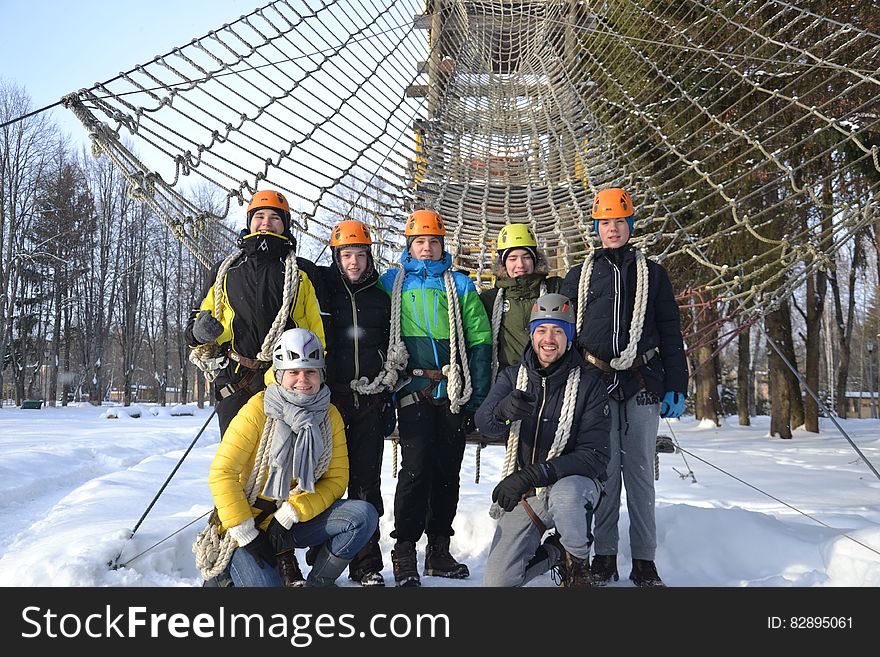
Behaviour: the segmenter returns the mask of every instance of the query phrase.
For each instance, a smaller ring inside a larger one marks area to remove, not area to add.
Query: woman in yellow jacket
[[[330,402],[330,392],[325,381],[323,345],[317,336],[309,330],[297,328],[284,331],[273,349],[273,380],[264,391],[253,396],[230,423],[210,468],[209,484],[220,523],[220,534],[228,532],[240,548],[234,551],[228,571],[235,586],[331,586],[376,530],[379,516],[372,504],[359,500],[341,500],[348,484],[349,467],[344,426],[340,414]],[[321,546],[306,581],[302,576],[294,554],[295,547]]]

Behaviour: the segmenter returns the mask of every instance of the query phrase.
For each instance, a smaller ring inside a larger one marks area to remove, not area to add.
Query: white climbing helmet
[[[290,369],[319,369],[322,373],[322,381],[325,365],[323,345],[317,335],[307,329],[299,328],[285,330],[277,341],[273,350],[273,366],[276,373]]]

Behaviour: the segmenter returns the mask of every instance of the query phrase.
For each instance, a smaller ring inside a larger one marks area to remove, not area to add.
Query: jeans
[[[498,522],[487,560],[484,576],[483,587],[514,587],[523,585],[535,577],[548,571],[552,565],[547,559],[535,562],[533,558],[541,542],[542,534],[519,503],[512,512],[504,512]],[[548,529],[555,528],[563,546],[573,556],[584,559],[588,557],[590,549],[590,521],[599,497],[599,487],[593,479],[580,475],[571,475],[561,479],[551,487],[548,494],[542,497],[532,496],[527,499],[528,504]]]
[[[364,545],[368,542],[378,526],[378,515],[374,506],[367,502],[359,500],[337,500],[325,511],[309,521],[293,524],[289,531],[290,547],[307,547],[326,543],[332,554],[344,560],[351,560]],[[238,548],[234,551],[229,569],[235,587],[272,587],[282,585],[275,567],[268,565],[260,568],[247,550]]]

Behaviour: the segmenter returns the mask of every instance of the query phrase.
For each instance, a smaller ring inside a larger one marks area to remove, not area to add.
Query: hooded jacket
[[[558,293],[562,284],[561,278],[540,273],[534,273],[513,278],[505,276],[496,277],[494,288],[479,293],[491,325],[494,304],[499,290],[504,290],[505,295],[497,346],[499,370],[510,365],[519,364],[524,350],[530,339],[529,320],[534,303],[542,293],[542,284],[546,288],[543,293]]]
[[[220,443],[210,468],[208,482],[221,525],[219,529],[221,534],[229,528],[257,516],[261,511],[256,507],[251,507],[248,503],[245,491],[266,421],[263,398],[266,392],[262,391],[252,396],[231,422]],[[315,492],[291,493],[288,500],[295,510],[301,523],[312,519],[327,509],[337,500],[341,499],[348,485],[349,473],[348,453],[343,421],[335,406],[328,406],[332,435],[332,456],[327,470],[315,484]],[[271,514],[259,527],[265,529],[275,514]],[[295,478],[291,485],[291,492],[296,487]]]
[[[285,259],[292,245],[285,238],[269,233],[258,233],[244,238],[244,248],[241,254],[230,266],[223,280],[222,323],[225,329],[216,341],[223,351],[229,346],[237,353],[248,358],[256,358],[280,308],[283,298]],[[323,325],[313,283],[306,270],[315,265],[297,258],[299,268],[297,285],[288,320],[283,330],[299,327],[312,330],[326,346]],[[200,346],[191,331],[196,317],[203,308],[214,312],[214,286],[221,262],[217,262],[206,279],[201,306],[192,313],[185,331],[185,339],[190,347]],[[216,386],[218,390],[229,383],[238,382],[247,370],[233,360],[217,375]]]
[[[523,354],[523,363],[527,369],[528,379],[526,390],[538,398],[535,415],[522,420],[520,425],[517,461],[517,470],[528,464],[546,462],[549,451],[554,441],[560,418],[569,371],[579,367],[581,371],[569,441],[561,454],[550,460],[559,478],[571,475],[584,475],[599,481],[606,480],[606,469],[610,456],[611,419],[605,386],[596,369],[588,365],[576,350],[571,349],[549,368],[542,368],[530,343]],[[515,389],[519,370],[518,364],[503,370],[476,414],[475,421],[480,433],[489,437],[508,437],[509,425],[497,419],[494,413],[496,406]]]
[[[629,343],[629,332],[634,310],[637,276],[635,260],[636,250],[630,244],[617,249],[598,249],[595,253],[592,273],[583,313],[583,326],[577,337],[577,345],[607,363],[622,353]],[[661,395],[668,391],[686,392],[688,388],[688,373],[681,331],[679,310],[668,274],[660,264],[648,259],[648,293],[644,325],[637,349],[638,356],[656,347],[660,353],[640,368],[647,390]],[[615,399],[626,399],[638,392],[640,386],[633,370],[614,372],[608,381],[608,393]],[[569,297],[577,309],[577,289],[583,265],[578,265],[569,271],[564,280],[561,293]]]
[[[444,274],[451,266],[451,257],[445,250],[441,259],[436,261],[416,260],[405,250],[400,260],[405,275],[401,301],[401,335],[409,354],[407,372],[417,368],[438,370],[449,363],[450,354],[448,308]],[[486,396],[489,388],[492,336],[488,318],[471,279],[463,273],[452,272],[460,309],[473,392],[464,409],[474,411]],[[397,394],[404,395],[426,388],[431,382],[426,377],[412,376],[412,380]],[[384,271],[379,282],[390,297],[399,269]],[[436,400],[447,397],[445,378],[431,393]]]

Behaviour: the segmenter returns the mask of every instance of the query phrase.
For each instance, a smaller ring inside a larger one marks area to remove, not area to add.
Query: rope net
[[[389,266],[399,251],[405,215],[417,206],[437,209],[447,221],[447,245],[459,267],[487,286],[497,231],[511,221],[531,224],[558,275],[581,262],[594,246],[590,213],[594,192],[606,186],[626,186],[636,205],[635,242],[709,297],[721,299],[749,313],[763,313],[793,291],[815,267],[831,268],[836,251],[878,217],[880,20],[871,2],[777,1],[718,2],[584,1],[335,0],[330,2],[276,1],[110,80],[65,96],[64,102],[88,128],[95,153],[109,156],[128,178],[132,194],[148,203],[206,267],[217,251],[227,251],[237,236],[226,216],[241,224],[245,205],[257,188],[284,190],[299,208],[293,218],[302,232],[326,244],[330,226],[344,217],[368,222],[378,238],[377,260]],[[223,191],[227,206],[217,215],[197,206],[186,193],[199,181]]]

